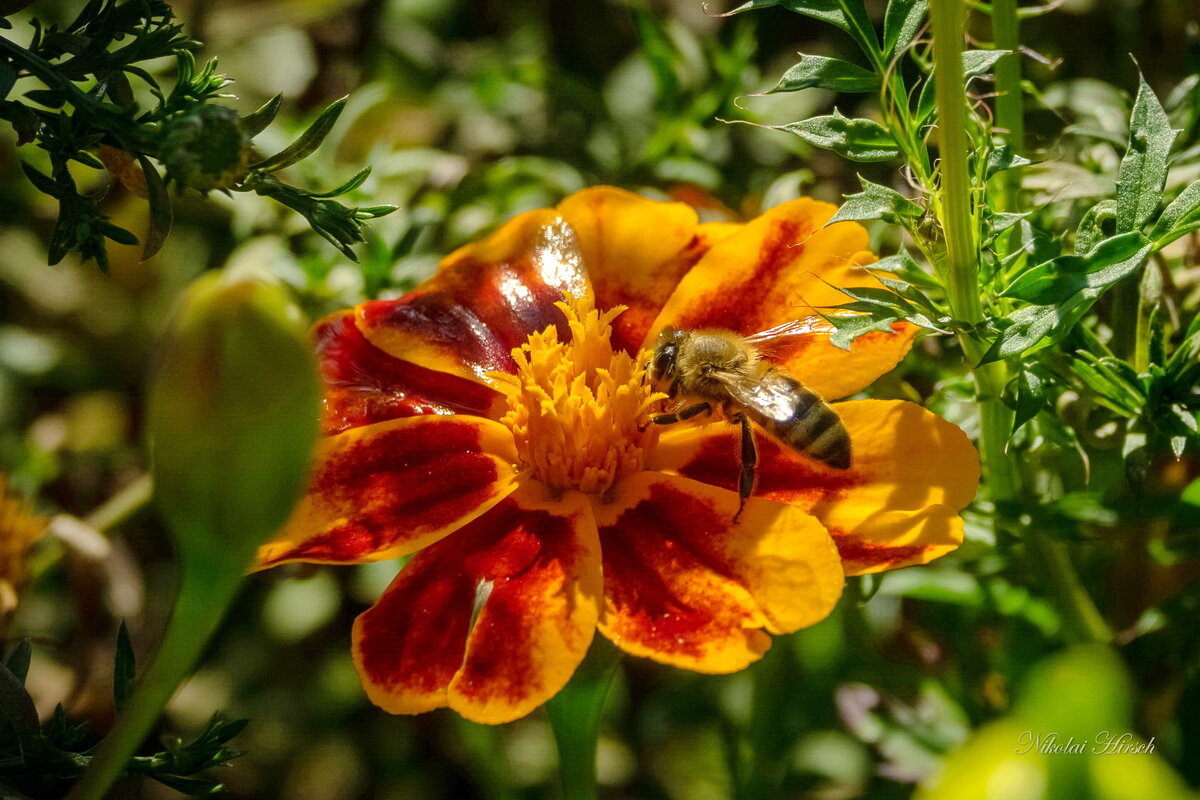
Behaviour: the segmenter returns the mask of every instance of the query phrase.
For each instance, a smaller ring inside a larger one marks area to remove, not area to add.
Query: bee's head
[[[680,344],[688,335],[686,331],[681,331],[669,326],[661,331],[656,342],[648,369],[648,374],[654,389],[658,391],[665,391],[676,377],[677,357]]]

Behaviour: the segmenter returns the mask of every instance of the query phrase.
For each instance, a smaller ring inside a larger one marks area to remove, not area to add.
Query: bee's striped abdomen
[[[796,399],[790,418],[784,419],[773,418],[753,409],[749,409],[752,419],[794,450],[837,469],[849,468],[851,461],[851,447],[849,435],[838,414],[814,392],[781,370],[773,369],[763,376],[763,382],[772,381],[785,385],[789,394]]]

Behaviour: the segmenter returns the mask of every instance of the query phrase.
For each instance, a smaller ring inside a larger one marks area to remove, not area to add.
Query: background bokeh
[[[181,288],[205,269],[231,264],[266,269],[285,281],[313,318],[371,297],[397,295],[431,272],[439,257],[522,210],[551,204],[586,184],[609,183],[692,201],[707,218],[740,218],[803,193],[831,200],[858,188],[854,169],[784,133],[722,119],[777,124],[862,101],[819,91],[758,97],[802,52],[855,57],[834,30],[778,9],[724,19],[699,0],[280,0],[200,2],[173,4],[234,84],[231,105],[246,113],[281,91],[285,110],[257,142],[266,150],[286,144],[325,103],[349,93],[349,108],[320,152],[292,170],[301,186],[336,185],[366,163],[375,171],[351,199],[363,205],[395,203],[401,210],[374,223],[356,266],[314,235],[300,218],[257,196],[181,196],[172,235],[159,256],[140,264],[137,248],[113,246],[109,275],[72,258],[48,268],[45,246],[57,209],[24,180],[18,161],[38,159],[0,129],[0,467],[18,490],[39,495],[41,511],[85,516],[145,472],[141,435],[145,381],[158,336]],[[978,729],[946,777],[969,783],[1010,757],[1019,733],[1030,728],[1131,731],[1156,739],[1156,756],[1071,766],[1119,797],[1174,797],[1200,782],[1200,665],[1194,568],[1147,587],[1122,574],[1115,540],[1085,541],[1081,551],[1107,612],[1128,625],[1122,664],[1086,650],[1057,655],[1059,619],[972,512],[966,547],[933,566],[857,583],[830,620],[778,642],[763,662],[741,674],[708,678],[627,658],[605,717],[598,772],[606,797],[687,800],[781,796],[819,800],[906,798]],[[246,753],[221,773],[230,797],[301,800],[556,797],[554,745],[543,713],[497,729],[474,725],[444,711],[413,718],[388,716],[366,702],[349,658],[349,625],[396,573],[396,562],[345,568],[288,567],[253,576],[199,671],[172,703],[161,728],[182,735],[200,729],[215,710],[253,721],[234,744]],[[30,688],[44,714],[58,703],[102,729],[112,715],[110,686],[116,619],[128,621],[139,657],[154,647],[174,592],[170,544],[153,514],[141,511],[113,530],[114,555],[101,563],[58,539],[37,549],[32,588],[7,636],[35,639]],[[1192,0],[1069,0],[1025,25],[1032,139],[1052,158],[1069,123],[1122,137],[1138,64],[1162,97],[1200,66],[1200,13]],[[955,358],[929,339],[872,394],[926,400],[944,415],[969,427]],[[118,223],[140,234],[147,226],[145,203],[114,184],[102,207]],[[997,799],[1033,797],[1043,766],[1027,759],[1012,767]],[[1108,181],[1118,151],[1097,137],[1090,178]],[[77,3],[43,0],[27,11],[50,21],[70,16]],[[173,791],[150,784],[120,788],[120,797],[175,798]],[[1142,613],[1157,603],[1188,625],[1157,626]],[[81,166],[76,178],[100,191],[108,179]],[[867,165],[864,175],[893,183],[891,166]],[[1047,200],[1062,186],[1063,177],[1045,169]],[[966,797],[949,782],[928,797]],[[1194,288],[1200,281],[1195,263],[1179,279]],[[895,244],[878,229],[879,247]]]

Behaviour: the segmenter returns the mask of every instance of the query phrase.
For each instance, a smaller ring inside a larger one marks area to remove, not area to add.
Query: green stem
[[[153,479],[147,474],[134,480],[108,499],[89,514],[83,521],[96,531],[106,531],[126,520],[149,502],[153,495]]]
[[[1025,148],[1024,135],[1022,80],[1020,45],[1020,27],[1017,0],[992,0],[992,24],[994,44],[997,49],[1013,52],[1000,58],[995,67],[996,89],[996,126],[1003,129],[1003,136],[1014,152],[1021,153]],[[1017,177],[1015,188],[1020,189],[1020,170],[1009,170],[1008,175]]]
[[[1019,154],[1025,150],[1024,116],[1020,44],[1020,25],[1017,0],[993,0],[991,17],[994,43],[997,49],[1013,51],[996,62],[995,73],[997,96],[995,102],[995,122],[1007,144],[1014,153]],[[1014,212],[1019,210],[1022,173],[1021,168],[1012,168],[998,175],[1000,189],[999,198],[1000,212]],[[997,248],[1001,259],[1013,250],[1009,245],[1017,239],[1015,230],[997,239]]]
[[[165,636],[150,666],[142,678],[112,731],[104,739],[80,781],[69,794],[67,800],[101,800],[115,781],[120,778],[126,765],[150,732],[164,707],[192,668],[217,628],[240,583],[240,575],[235,572],[232,580],[214,580],[217,571],[185,568],[180,594]]]
[[[981,288],[978,281],[979,249],[972,203],[968,153],[968,108],[962,56],[965,22],[963,0],[931,0],[930,11],[933,40],[941,181],[935,204],[945,240],[945,262],[939,269],[946,283],[951,311],[956,318],[976,325],[985,319]],[[1005,363],[978,364],[984,345],[971,330],[958,334],[964,352],[972,366],[980,412],[980,448],[988,491],[995,505],[998,523],[1003,519],[1006,507],[1022,495],[1018,472],[1005,452],[1013,421],[1012,411],[1003,403],[1002,394],[1008,378]],[[1111,636],[1075,570],[1062,543],[1041,532],[1028,529],[1026,539],[1074,639],[1106,642]]]
[[[559,768],[563,791],[563,800],[596,800],[598,796],[596,777],[596,751],[602,712],[620,659],[620,651],[597,635],[585,660],[567,686],[544,705],[553,729],[559,755]]]

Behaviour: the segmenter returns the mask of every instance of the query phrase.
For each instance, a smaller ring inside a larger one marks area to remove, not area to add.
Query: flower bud
[[[157,499],[178,543],[186,567],[201,564],[237,574],[248,565],[256,550],[285,521],[305,484],[318,431],[320,384],[302,316],[280,287],[212,272],[198,279],[187,291],[167,339],[150,392],[148,423]]]
[[[203,105],[168,120],[163,127],[160,159],[165,165],[168,179],[202,192],[231,187],[246,175],[250,157],[250,137],[243,128],[236,112],[227,106]]]

